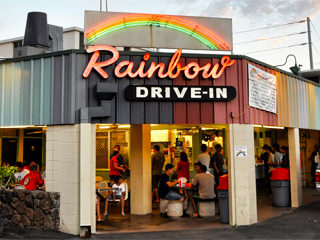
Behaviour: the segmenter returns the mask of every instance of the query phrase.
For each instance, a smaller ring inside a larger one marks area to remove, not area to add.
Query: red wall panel
[[[199,103],[195,102],[183,103],[174,103],[174,123],[179,124],[199,124],[203,123],[208,124],[216,124],[235,123],[248,124],[277,125],[278,119],[276,114],[268,112],[255,108],[249,107],[248,94],[248,61],[243,59],[235,59],[235,63],[230,67],[226,68],[223,74],[217,79],[203,79],[201,75],[191,80],[186,79],[185,77],[181,75],[173,81],[173,85],[183,85],[228,86],[236,87],[237,95],[234,100],[226,102],[205,102]],[[182,66],[191,62],[197,62],[201,67],[210,61],[213,65],[221,60],[216,58],[211,59],[207,58],[182,58],[181,61]],[[249,62],[253,65],[265,71],[275,75],[274,70]]]

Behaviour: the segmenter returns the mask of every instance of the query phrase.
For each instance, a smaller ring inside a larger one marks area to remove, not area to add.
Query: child
[[[125,195],[126,191],[125,186],[123,182],[123,180],[121,176],[115,176],[114,181],[115,179],[115,184],[111,185],[113,186],[111,187],[116,189],[106,198],[105,205],[105,214],[104,214],[107,218],[108,214],[108,202],[111,201],[115,201],[116,199],[120,199],[121,207],[121,215],[124,216],[125,216],[124,207]]]

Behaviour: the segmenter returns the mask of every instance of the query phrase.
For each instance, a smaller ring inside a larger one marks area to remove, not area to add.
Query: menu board
[[[248,63],[249,90],[249,106],[274,113],[278,112],[277,111],[277,99],[276,76],[260,69]]]

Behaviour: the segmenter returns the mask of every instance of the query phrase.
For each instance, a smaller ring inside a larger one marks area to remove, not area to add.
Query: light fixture
[[[111,127],[109,126],[99,126],[99,129],[109,129]]]
[[[254,127],[263,128],[278,129],[284,129],[284,127],[276,126],[261,125],[251,125]]]
[[[284,127],[275,126],[271,126],[263,125],[263,128],[278,129],[284,129]]]
[[[118,128],[130,128],[130,125],[118,125]]]
[[[35,127],[39,127],[41,126],[29,125],[23,125],[19,126],[2,126],[0,127],[1,129],[10,128],[30,128]]]
[[[298,66],[297,64],[297,60],[295,55],[291,54],[289,54],[286,58],[285,63],[281,65],[277,65],[274,67],[278,67],[283,66],[287,64],[287,61],[290,56],[293,56],[295,60],[295,66],[293,66],[289,68],[293,74],[298,75],[296,76],[301,76],[301,74],[300,67],[303,66],[299,64]]]

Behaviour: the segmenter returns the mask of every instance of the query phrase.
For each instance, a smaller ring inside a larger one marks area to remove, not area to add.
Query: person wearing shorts
[[[109,201],[115,201],[116,199],[120,199],[121,207],[121,215],[125,217],[124,206],[125,199],[126,189],[121,176],[115,176],[114,178],[115,182],[112,186],[115,190],[106,198],[105,205],[105,214],[104,212],[105,217],[108,217],[108,205]]]

